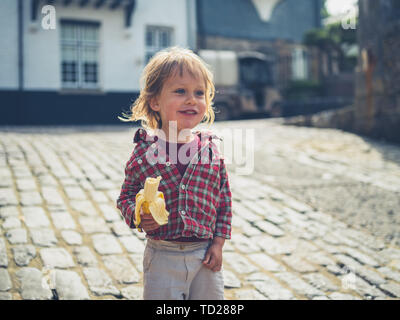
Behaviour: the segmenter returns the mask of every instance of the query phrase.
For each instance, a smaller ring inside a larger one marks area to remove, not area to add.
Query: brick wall
[[[358,27],[358,39],[360,50],[356,78],[355,120],[354,125],[355,131],[374,137],[396,142],[400,142],[400,13],[398,0],[360,0],[360,18]]]

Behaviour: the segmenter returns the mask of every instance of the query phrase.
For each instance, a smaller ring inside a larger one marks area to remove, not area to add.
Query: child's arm
[[[232,196],[229,183],[228,176],[225,164],[223,159],[221,159],[220,170],[220,175],[221,179],[220,184],[220,198],[219,205],[217,209],[217,213],[216,226],[214,234],[214,238],[219,237],[227,239],[231,239],[231,231],[232,209]]]
[[[135,205],[135,198],[136,194],[140,191],[141,187],[138,178],[138,173],[137,168],[134,164],[135,156],[133,152],[131,157],[128,161],[125,168],[125,178],[122,186],[120,195],[117,201],[117,207],[121,212],[126,222],[130,228],[136,228],[134,223]]]
[[[230,239],[231,235],[232,204],[232,197],[230,189],[226,167],[223,159],[221,159],[220,174],[221,179],[220,190],[220,201],[219,206],[217,209],[217,214],[216,227],[212,244],[207,251],[205,258],[203,261],[203,265],[208,268],[215,272],[221,270],[222,264],[222,256],[223,246],[226,239]]]
[[[225,238],[219,237],[214,237],[212,244],[207,251],[206,255],[203,261],[203,265],[208,268],[215,272],[221,270],[222,264],[222,251],[225,240]]]

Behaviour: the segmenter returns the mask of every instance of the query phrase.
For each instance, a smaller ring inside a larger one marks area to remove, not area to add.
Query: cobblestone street
[[[233,201],[233,224],[232,239],[224,244],[225,299],[400,299],[400,147],[368,139],[338,130],[283,126],[278,118],[217,123],[212,125],[217,132],[226,128],[255,129],[254,171],[247,175],[239,175],[236,163],[228,164]],[[145,242],[144,234],[128,228],[115,205],[124,176],[124,168],[133,148],[133,135],[136,129],[122,126],[82,127],[65,128],[0,128],[0,299],[142,299],[142,259]]]

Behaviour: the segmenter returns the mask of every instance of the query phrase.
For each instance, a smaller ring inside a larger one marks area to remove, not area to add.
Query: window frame
[[[101,88],[100,81],[100,36],[101,26],[99,22],[77,20],[65,19],[61,19],[60,44],[61,55],[60,60],[61,68],[61,85],[62,89],[83,90],[97,90]],[[64,52],[67,47],[75,48],[75,58],[74,62],[78,65],[75,67],[76,77],[75,81],[64,81],[65,70],[64,63],[69,60],[64,60]],[[96,65],[94,74],[95,78],[95,82],[88,82],[85,73],[84,63],[88,61],[84,60],[85,49],[90,48],[95,50],[95,63]],[[93,28],[97,34],[94,40],[84,39],[84,34],[89,28]],[[64,38],[63,33],[65,26],[72,27],[74,33],[72,39]]]
[[[144,59],[146,64],[154,54],[162,50],[171,46],[174,42],[174,28],[169,26],[147,25],[145,29],[145,57]],[[165,46],[161,37],[164,32],[168,35],[167,43]],[[150,46],[148,43],[148,35],[150,31],[154,35],[152,36],[153,42]]]

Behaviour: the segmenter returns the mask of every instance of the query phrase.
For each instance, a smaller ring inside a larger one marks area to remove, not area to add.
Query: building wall
[[[15,0],[2,0],[0,3],[0,88],[15,90],[18,88],[18,17],[18,2]]]
[[[363,134],[396,142],[400,142],[400,60],[399,54],[400,50],[400,4],[398,0],[359,0],[360,14],[358,29],[359,56],[356,79],[354,130]]]
[[[122,9],[113,10],[103,7],[97,10],[90,6],[81,8],[76,4],[72,4],[66,7],[62,5],[55,4],[57,16],[57,22],[64,18],[79,20],[100,22],[100,66],[101,88],[105,91],[138,91],[140,74],[144,66],[145,46],[145,30],[147,25],[166,26],[174,29],[174,43],[183,46],[187,45],[186,19],[182,19],[186,13],[184,0],[171,0],[167,1],[159,0],[138,0],[132,19],[132,26],[127,30],[124,25],[124,13]],[[31,31],[33,26],[30,22],[25,24],[24,37],[26,49],[24,57],[25,61],[25,89],[35,90],[52,89],[56,90],[61,88],[60,53],[60,27],[58,22],[57,30],[46,30],[41,27],[41,19],[43,15],[39,14],[39,18],[35,25],[37,30]],[[29,21],[30,10],[29,6],[25,6],[25,21]]]
[[[145,26],[157,26],[173,28],[172,45],[187,47],[189,42],[193,43],[195,37],[188,33],[187,25],[190,19],[187,15],[190,11],[185,0],[137,0],[130,28],[125,28],[125,11],[121,8],[112,10],[104,6],[98,9],[93,8],[93,0],[86,7],[80,8],[75,0],[68,6],[61,5],[61,1],[55,1],[57,25],[55,30],[44,30],[41,25],[43,16],[41,9],[45,2],[40,3],[36,22],[31,22],[31,1],[24,1],[23,22],[24,68],[23,91],[18,93],[18,0],[0,0],[0,97],[3,106],[0,110],[0,124],[40,124],[109,123],[121,123],[117,118],[123,111],[127,111],[140,91],[140,76],[145,63],[146,45]],[[67,90],[62,88],[61,77],[61,62],[60,19],[68,19],[100,22],[99,72],[100,90]],[[193,24],[189,32],[195,32]]]
[[[23,19],[24,23],[23,36],[24,48],[23,52],[24,60],[24,90],[55,90],[60,89],[60,62],[59,37],[58,35],[60,28],[58,21],[55,30],[44,30],[41,26],[42,17],[45,17],[41,13],[41,5],[39,8],[38,18],[36,23],[32,22],[30,17],[31,15],[30,1],[24,1],[23,12]],[[57,21],[61,16],[61,11],[56,4]]]

